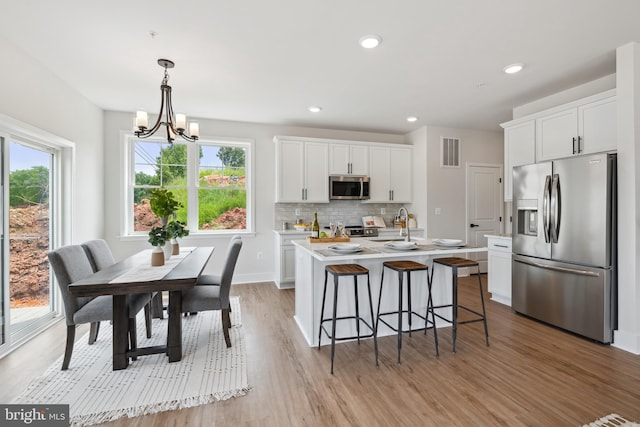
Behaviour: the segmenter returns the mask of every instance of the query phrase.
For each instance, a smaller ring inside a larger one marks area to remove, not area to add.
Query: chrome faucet
[[[399,211],[398,212],[398,216],[402,222],[402,213],[404,210],[404,227],[401,228],[400,233],[401,236],[404,236],[404,240],[408,242],[411,241],[410,235],[409,220],[409,215],[407,209],[404,207],[400,207]]]

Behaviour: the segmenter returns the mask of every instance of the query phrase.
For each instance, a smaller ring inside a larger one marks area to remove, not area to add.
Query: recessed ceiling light
[[[310,112],[315,113],[317,113],[321,111],[322,109],[321,107],[317,106],[311,106],[308,108]]]
[[[503,71],[508,74],[514,74],[519,72],[524,68],[524,64],[520,63],[516,63],[507,66],[503,68]]]
[[[367,35],[360,38],[359,42],[362,47],[367,49],[371,49],[376,47],[381,43],[382,39],[380,36],[373,34],[371,35]]]
[[[416,122],[418,119],[418,117],[414,116],[410,116],[405,119],[409,122]]]

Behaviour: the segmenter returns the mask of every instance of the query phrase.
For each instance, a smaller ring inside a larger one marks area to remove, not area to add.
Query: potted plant
[[[186,223],[177,220],[169,221],[165,227],[169,235],[172,248],[172,255],[177,255],[180,253],[179,244],[177,239],[185,237],[189,235],[189,231],[186,227]]]
[[[170,238],[169,234],[167,230],[164,226],[156,226],[151,229],[148,234],[149,236],[148,242],[154,246],[154,250],[152,251],[151,264],[153,266],[159,266],[164,265],[165,261],[165,253],[163,247]]]
[[[159,188],[151,191],[149,201],[152,212],[161,219],[163,226],[167,224],[170,216],[174,215],[178,208],[183,207],[182,203],[175,199],[173,193],[165,188]]]

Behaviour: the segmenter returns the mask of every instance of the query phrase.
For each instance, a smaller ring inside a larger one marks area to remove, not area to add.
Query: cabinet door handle
[[[506,245],[495,244],[492,246],[497,247],[504,248],[508,248],[508,246]]]
[[[574,136],[572,139],[572,150],[573,154],[576,154],[577,153],[576,146],[576,139]]]
[[[580,153],[584,151],[583,147],[581,147],[581,143],[582,139],[579,135],[577,139],[578,153]]]
[[[470,226],[471,228],[478,227],[480,226],[477,224],[472,224],[474,223],[470,224]]]

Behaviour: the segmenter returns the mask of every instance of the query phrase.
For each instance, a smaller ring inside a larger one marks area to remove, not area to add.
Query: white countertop
[[[319,261],[332,261],[373,258],[389,258],[401,256],[405,257],[410,256],[438,255],[487,251],[487,247],[473,247],[469,246],[455,247],[445,247],[433,245],[431,238],[421,239],[416,238],[417,248],[410,250],[396,250],[386,247],[384,242],[370,240],[366,238],[359,238],[350,240],[350,243],[357,243],[361,245],[363,251],[344,254],[332,252],[328,247],[336,243],[310,243],[305,240],[298,240],[291,242],[296,246],[302,248]]]
[[[488,238],[494,238],[506,240],[512,241],[512,237],[511,235],[503,234],[498,234],[496,235],[492,234],[488,234],[484,236]]]

